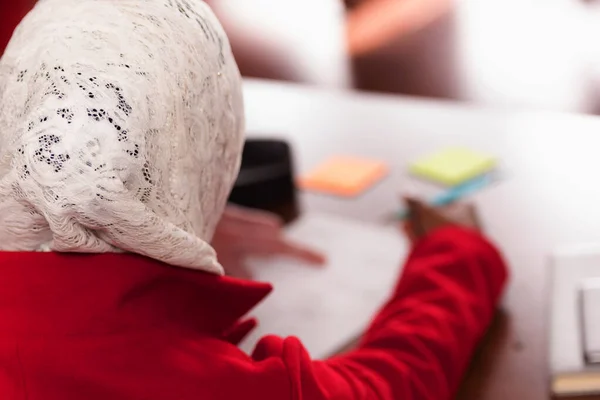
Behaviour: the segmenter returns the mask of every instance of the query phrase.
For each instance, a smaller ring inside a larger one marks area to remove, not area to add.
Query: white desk
[[[600,240],[600,120],[596,117],[473,108],[446,103],[406,98],[322,91],[312,88],[248,79],[245,86],[248,133],[252,136],[274,136],[287,138],[294,146],[298,171],[306,171],[331,154],[353,154],[382,159],[390,163],[393,171],[385,182],[358,199],[350,201],[309,194],[302,195],[304,206],[308,209],[328,212],[373,221],[398,207],[398,196],[407,183],[406,164],[416,157],[446,146],[462,145],[497,154],[509,176],[502,184],[475,195],[487,232],[503,251],[512,269],[512,280],[505,300],[508,322],[493,356],[484,354],[481,368],[485,369],[476,386],[478,399],[547,399],[546,330],[546,281],[547,257],[556,247],[565,244]]]

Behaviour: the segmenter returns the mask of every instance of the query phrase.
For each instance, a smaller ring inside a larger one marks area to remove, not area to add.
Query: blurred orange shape
[[[349,156],[337,156],[329,159],[304,176],[299,179],[299,184],[301,188],[308,190],[323,192],[340,196],[350,197],[360,194],[368,189],[385,176],[388,172],[389,168],[385,163],[378,161]]]

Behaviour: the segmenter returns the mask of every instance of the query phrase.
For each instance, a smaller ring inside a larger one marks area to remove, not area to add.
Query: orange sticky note
[[[325,162],[303,177],[300,178],[299,183],[303,189],[319,191],[342,196],[355,196],[366,190],[388,173],[388,166],[383,162],[353,157],[333,157]]]

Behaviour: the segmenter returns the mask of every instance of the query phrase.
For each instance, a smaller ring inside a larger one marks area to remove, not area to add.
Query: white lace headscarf
[[[199,0],[42,0],[18,27],[0,63],[0,249],[10,251],[108,252],[121,250],[138,253],[173,265],[220,273],[224,273],[209,243],[238,171],[244,130],[241,78],[223,30],[207,5]]]

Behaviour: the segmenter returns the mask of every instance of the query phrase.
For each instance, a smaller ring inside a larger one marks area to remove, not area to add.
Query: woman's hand
[[[326,259],[322,254],[298,244],[287,241],[283,236],[282,221],[275,215],[265,212],[236,206],[228,205],[217,227],[213,238],[212,245],[216,251],[219,259],[227,273],[235,275],[244,275],[244,262],[247,256],[288,256],[293,257],[312,265],[322,265]]]
[[[478,217],[474,206],[471,204],[457,202],[440,208],[431,207],[416,199],[408,197],[404,199],[408,209],[408,217],[404,225],[404,230],[408,237],[414,242],[434,231],[439,228],[450,225],[461,226],[480,231],[481,229]]]

